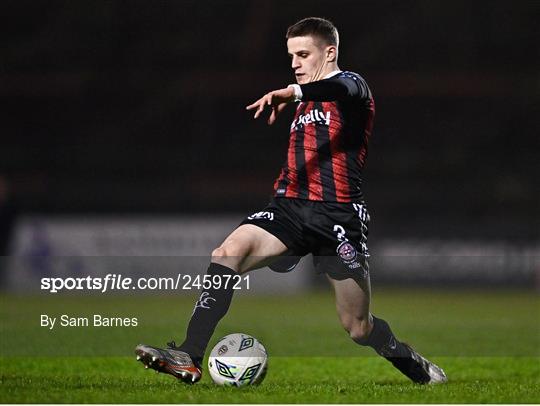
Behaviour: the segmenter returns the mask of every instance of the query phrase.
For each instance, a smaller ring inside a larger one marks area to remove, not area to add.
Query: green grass
[[[326,292],[295,296],[269,297],[237,296],[229,313],[220,325],[211,343],[222,335],[233,332],[247,332],[259,338],[270,351],[269,373],[261,386],[237,389],[217,387],[206,373],[199,384],[190,387],[179,383],[172,377],[145,370],[134,359],[133,348],[137,343],[162,344],[170,338],[181,339],[193,304],[193,296],[85,296],[49,295],[34,297],[4,295],[0,297],[0,402],[5,403],[540,403],[540,300],[537,294],[521,291],[445,291],[382,289],[374,294],[373,311],[390,322],[396,334],[442,366],[449,376],[449,384],[437,386],[419,386],[411,383],[382,358],[373,355],[373,351],[353,344],[340,327],[335,314],[332,295]],[[49,330],[38,326],[40,314],[84,316],[98,313],[111,316],[137,317],[140,325],[129,328],[57,328]]]
[[[540,399],[538,386],[540,370],[538,358],[439,358],[435,359],[446,369],[451,381],[443,386],[421,386],[410,383],[383,360],[375,357],[355,358],[295,358],[277,357],[272,359],[268,376],[260,386],[239,389],[219,387],[213,384],[207,374],[198,385],[189,386],[179,383],[172,377],[145,370],[131,358],[124,357],[96,358],[63,357],[31,359],[5,358],[1,361],[2,373],[2,389],[0,396],[1,402],[30,403],[262,403],[538,403]]]

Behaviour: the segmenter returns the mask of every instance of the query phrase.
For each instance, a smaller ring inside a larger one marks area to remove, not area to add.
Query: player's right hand
[[[257,119],[267,106],[271,107],[272,111],[268,120],[268,124],[271,125],[275,122],[279,113],[283,110],[288,103],[295,100],[294,88],[290,87],[280,89],[269,92],[252,104],[247,106],[245,110],[251,110],[255,109],[254,119]]]

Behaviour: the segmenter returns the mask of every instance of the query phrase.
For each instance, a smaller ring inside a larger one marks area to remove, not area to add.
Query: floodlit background
[[[347,0],[244,1],[99,0],[63,1],[6,0],[0,1],[0,288],[0,403],[426,403],[539,403],[540,310],[539,63],[540,1]],[[172,377],[150,374],[134,361],[133,349],[139,342],[160,346],[173,339],[181,343],[198,290],[111,291],[104,293],[40,291],[41,278],[105,277],[109,273],[133,278],[204,274],[210,253],[244,217],[265,207],[285,156],[293,105],[270,128],[244,108],[266,92],[294,81],[283,37],[288,26],[307,15],[330,18],[341,32],[340,67],[363,74],[374,93],[377,113],[363,184],[372,220],[369,237],[374,314],[388,321],[397,336],[443,367],[450,377],[449,385],[426,388],[413,385],[370,349],[353,344],[338,322],[332,293],[323,277],[315,274],[309,257],[291,274],[277,274],[266,269],[251,273],[251,288],[236,293],[230,311],[219,325],[210,344],[227,333],[244,332],[256,336],[270,352],[270,369],[263,386],[235,392],[214,386],[207,373],[196,387],[178,385]],[[50,329],[39,326],[42,314],[50,316],[138,318],[138,327],[87,327]]]
[[[540,194],[538,184],[538,93],[539,87],[537,33],[538,2],[356,1],[218,1],[110,1],[4,1],[0,6],[2,18],[0,97],[2,108],[0,162],[0,243],[2,255],[38,256],[25,271],[37,278],[45,269],[54,274],[47,258],[58,256],[207,255],[243,217],[265,206],[285,156],[292,105],[273,128],[253,119],[243,108],[267,91],[287,85],[293,80],[284,42],[285,28],[299,19],[311,15],[328,17],[341,32],[340,67],[358,72],[366,78],[375,96],[377,113],[365,177],[365,190],[372,219],[370,234],[373,281],[379,283],[508,285],[537,286]],[[3,266],[3,286],[12,289],[22,286],[18,268]],[[298,287],[317,281],[311,276],[298,278]],[[83,259],[73,272],[86,271]]]

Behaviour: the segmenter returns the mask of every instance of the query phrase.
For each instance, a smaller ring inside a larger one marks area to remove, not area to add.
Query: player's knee
[[[220,259],[227,256],[227,252],[223,246],[221,246],[214,249],[211,254],[212,258],[212,261],[217,260],[215,259]]]
[[[359,344],[363,345],[367,342],[373,326],[370,322],[369,317],[364,318],[364,317],[360,318],[354,317],[347,330],[352,340]]]
[[[231,269],[236,272],[239,272],[241,261],[238,257],[232,255],[231,250],[227,249],[221,246],[212,251],[212,257],[211,262],[217,264],[224,266]]]
[[[223,245],[217,248],[212,251],[212,259],[229,258],[241,257],[245,256],[245,249],[237,244],[229,243],[230,244]]]
[[[229,242],[226,244],[224,244],[217,248],[212,251],[212,262],[217,263],[230,268],[238,272],[242,272],[242,265],[247,255],[246,248],[240,245],[233,242]]]

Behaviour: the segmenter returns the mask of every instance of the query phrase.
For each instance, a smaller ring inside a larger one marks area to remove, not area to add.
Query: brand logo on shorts
[[[247,218],[247,219],[252,220],[260,219],[264,219],[272,221],[274,218],[274,213],[266,211],[262,211],[253,214],[248,217]]]
[[[357,251],[348,241],[344,241],[338,246],[336,251],[341,259],[346,263],[350,263],[354,261],[356,259],[357,255]]]

